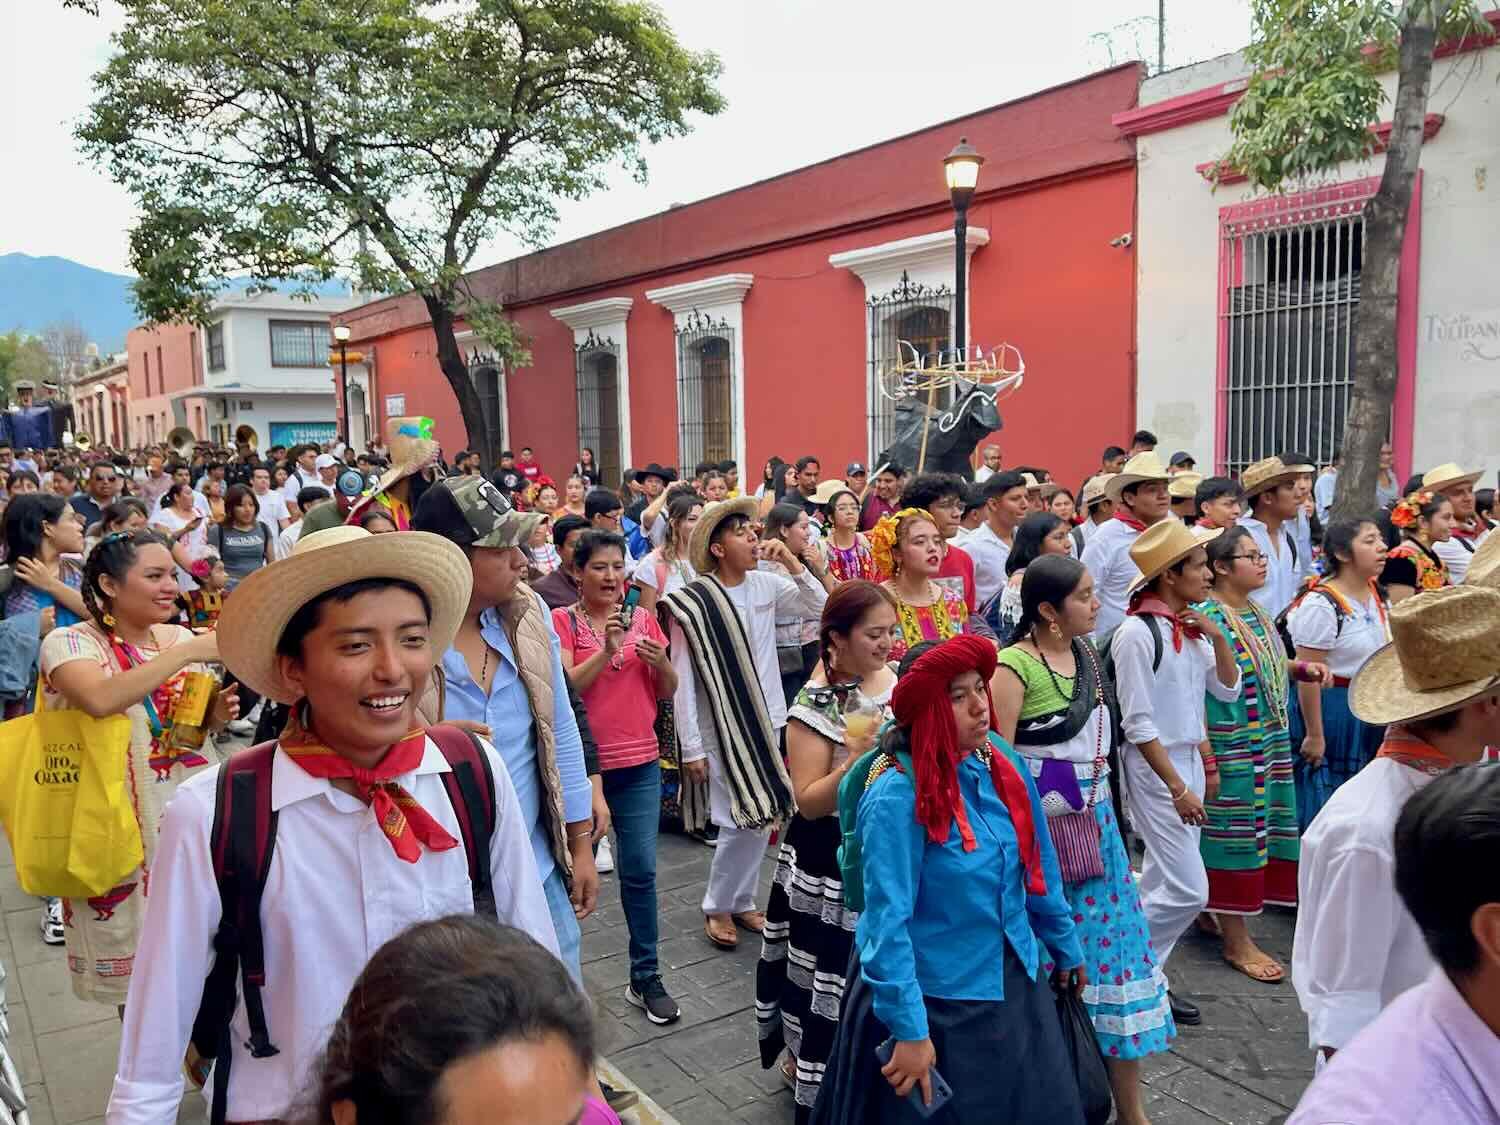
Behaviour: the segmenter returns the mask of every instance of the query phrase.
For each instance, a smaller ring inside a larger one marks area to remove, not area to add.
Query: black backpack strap
[[[1160,624],[1155,614],[1145,613],[1139,616],[1145,623],[1151,635],[1153,646],[1152,669],[1153,675],[1159,671],[1164,655],[1164,643]]]
[[[427,732],[447,760],[450,770],[441,777],[455,812],[467,857],[476,914],[498,917],[490,866],[490,845],[496,823],[494,776],[488,756],[474,735],[451,725],[442,724],[429,728]]]
[[[271,776],[275,742],[268,742],[234,756],[222,765],[217,782],[210,846],[221,902],[221,918],[214,939],[215,960],[205,984],[193,1026],[192,1043],[200,1057],[214,1060],[214,1092],[210,1119],[213,1125],[225,1123],[232,1056],[231,1019],[242,994],[251,1036],[247,1045],[252,1057],[263,1058],[280,1053],[270,1041],[260,991],[265,981],[264,950],[260,916],[260,902],[274,847],[277,816],[271,805]]]

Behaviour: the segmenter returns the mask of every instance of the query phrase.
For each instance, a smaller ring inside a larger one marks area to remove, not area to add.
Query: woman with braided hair
[[[97,718],[125,714],[131,725],[125,782],[143,836],[143,865],[102,896],[87,901],[64,899],[64,928],[75,995],[82,999],[116,1006],[124,1005],[145,906],[147,879],[154,861],[159,820],[179,784],[215,756],[211,741],[201,751],[176,748],[167,737],[187,671],[207,671],[206,663],[218,660],[217,634],[210,632],[197,636],[174,622],[178,615],[176,567],[165,537],[151,530],[106,535],[89,555],[83,572],[82,596],[91,619],[53,632],[43,641],[40,658],[47,709],[74,708]],[[221,692],[208,726],[216,732],[239,713],[233,688]]]
[[[812,1118],[814,1125],[880,1125],[916,1119],[905,1099],[914,1090],[930,1105],[934,1066],[952,1089],[952,1100],[935,1121],[1014,1121],[1037,1125],[1081,1124],[1084,1115],[1043,965],[1056,964],[1058,985],[1080,991],[1089,979],[1038,792],[1023,761],[997,733],[988,685],[998,663],[991,641],[962,635],[923,649],[905,662],[891,699],[896,725],[887,729],[858,808],[856,831],[863,855],[864,910],[857,923],[855,968],[842,1008],[838,1038]],[[889,1061],[881,1066],[875,1049],[893,1039]]]

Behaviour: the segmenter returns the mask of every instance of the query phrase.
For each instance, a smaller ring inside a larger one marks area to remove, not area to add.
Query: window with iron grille
[[[321,367],[326,365],[329,350],[330,332],[327,323],[299,321],[270,321],[271,364],[276,367]]]
[[[220,322],[209,326],[206,332],[208,365],[209,371],[216,371],[223,370],[225,366],[224,340],[224,324]]]
[[[599,339],[590,330],[586,338],[575,350],[575,378],[578,412],[578,446],[592,450],[603,484],[612,487],[619,483],[621,469],[618,377],[619,347],[611,338]]]
[[[888,387],[887,374],[902,363],[936,364],[949,347],[953,294],[947,286],[933,287],[914,282],[903,272],[901,279],[890,292],[866,301],[870,335],[868,385],[868,422],[869,458],[872,463],[894,440],[895,403],[881,387]]]
[[[735,458],[734,444],[734,329],[724,320],[715,321],[693,310],[677,331],[678,359],[679,465],[691,466],[703,461],[718,461]]]
[[[1261,459],[1292,449],[1309,454],[1318,465],[1329,464],[1341,445],[1352,386],[1354,333],[1360,301],[1364,230],[1361,210],[1369,194],[1368,182],[1321,189],[1304,198],[1268,200],[1225,210],[1221,217],[1221,282],[1223,286],[1219,391],[1222,403],[1224,468],[1232,474]]]

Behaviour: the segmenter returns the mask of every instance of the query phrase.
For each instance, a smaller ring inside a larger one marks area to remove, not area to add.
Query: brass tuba
[[[196,438],[192,430],[185,426],[179,426],[172,429],[167,436],[167,444],[178,459],[186,461],[190,460],[196,445]]]
[[[74,438],[72,443],[75,448],[82,452],[88,452],[91,448],[92,443],[90,436],[86,433],[79,433]]]
[[[242,424],[235,429],[234,440],[236,445],[245,444],[253,451],[257,450],[258,444],[258,436],[256,430],[248,424]]]

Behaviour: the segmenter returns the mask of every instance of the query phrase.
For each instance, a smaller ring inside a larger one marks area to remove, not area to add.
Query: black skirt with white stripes
[[[796,1123],[804,1125],[812,1110],[833,1047],[858,914],[845,907],[837,851],[840,835],[837,815],[808,820],[796,814],[783,835],[767,909],[761,956],[757,967],[756,1006],[762,1067],[772,1068],[785,1048],[796,1058]]]

